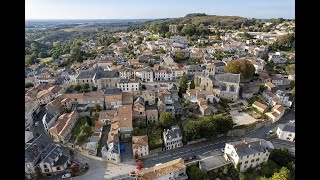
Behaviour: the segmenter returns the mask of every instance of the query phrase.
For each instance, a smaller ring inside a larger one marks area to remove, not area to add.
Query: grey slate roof
[[[177,136],[182,137],[181,131],[178,125],[174,125],[176,126],[172,126],[170,130],[167,131],[167,139],[173,139],[179,137]]]
[[[283,124],[285,125],[281,124],[280,123],[279,127],[282,131],[291,132],[295,132],[295,124],[293,123],[286,123],[288,124]]]
[[[78,79],[87,79],[91,78],[91,80],[94,76],[96,72],[94,71],[80,71],[79,75],[75,78]]]
[[[107,78],[115,78],[119,77],[119,73],[115,71],[108,71],[98,70],[94,70],[92,71],[80,71],[79,75],[75,78],[78,79],[87,79],[91,78],[92,80],[92,78],[96,79]]]
[[[267,141],[262,139],[251,138],[241,141],[230,142],[227,144],[230,144],[234,146],[239,157],[241,157],[259,153],[263,153],[267,151],[269,151],[274,147],[271,147]]]
[[[54,163],[54,161],[58,156],[59,158],[59,154],[63,151],[62,150],[59,146],[55,144],[51,144],[51,145],[47,151],[42,154],[43,159],[42,162],[47,163]]]
[[[107,95],[111,95],[120,94],[123,92],[118,88],[107,88],[103,90],[104,94]]]
[[[119,76],[119,72],[115,71],[107,71],[97,70],[96,72],[95,79],[108,78],[118,78]]]
[[[209,75],[209,78],[214,81],[227,82],[231,83],[235,83],[239,84],[240,82],[240,74],[233,74],[229,73],[225,73],[223,74],[217,74],[213,76],[214,75]]]
[[[32,162],[48,147],[49,143],[47,139],[43,136],[41,135],[39,136],[34,138],[27,142],[25,146],[25,162]]]
[[[43,116],[43,120],[44,118],[47,124],[48,123],[54,118],[55,114],[49,111],[47,111],[47,113]]]
[[[69,159],[69,157],[62,154],[62,156],[58,159],[59,160],[55,162],[53,166],[60,166],[65,164]]]

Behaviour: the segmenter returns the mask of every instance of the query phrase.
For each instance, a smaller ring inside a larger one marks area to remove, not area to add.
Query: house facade
[[[126,92],[139,91],[139,88],[140,84],[138,80],[136,79],[120,79],[117,84],[117,88],[121,89],[122,92]]]
[[[246,139],[242,141],[238,141],[226,143],[224,152],[224,156],[226,160],[230,160],[234,165],[235,167],[240,166],[240,171],[243,172],[247,170],[249,168],[254,168],[258,166],[262,163],[267,161],[269,157],[270,153],[270,152],[273,148],[273,145],[268,141],[261,139],[254,138]]]
[[[187,174],[186,173],[186,166],[183,159],[179,158],[174,160],[148,168],[144,168],[141,170],[137,172],[136,177],[137,180],[144,180],[149,179],[156,180],[154,179],[163,180],[175,179],[180,180],[187,180],[188,178]]]
[[[63,151],[59,145],[54,144],[53,143],[45,153],[43,153],[44,158],[43,159],[39,164],[41,171],[44,175],[49,176],[60,174],[64,173],[67,168],[68,164],[72,164],[71,163],[70,157],[65,155],[62,153]]]
[[[276,132],[278,138],[283,140],[295,142],[295,123],[292,123],[290,122],[286,124],[279,124]]]
[[[159,116],[157,108],[156,107],[154,108],[146,109],[146,116],[147,120],[150,124],[150,122],[154,123],[152,122],[157,122],[159,118]]]
[[[281,105],[275,105],[270,112],[265,113],[265,115],[267,115],[270,121],[273,123],[277,121],[283,116],[285,111],[285,107],[284,107]]]
[[[180,130],[179,126],[175,125],[176,126],[172,126],[171,129],[164,130],[163,134],[163,138],[166,150],[174,149],[183,146],[182,141],[182,134]]]
[[[149,155],[148,137],[149,136],[144,135],[145,136],[133,136],[132,139],[132,147],[133,157],[136,158],[144,156]]]

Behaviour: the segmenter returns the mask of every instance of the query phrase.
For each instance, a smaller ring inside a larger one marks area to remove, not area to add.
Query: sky
[[[260,19],[276,18],[295,19],[295,0],[25,0],[25,19],[149,19],[182,17],[190,13],[205,13],[209,15],[239,16],[249,18],[262,18]]]

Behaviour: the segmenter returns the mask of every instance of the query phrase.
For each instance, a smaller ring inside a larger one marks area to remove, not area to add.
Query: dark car
[[[195,156],[190,156],[189,159],[192,160],[197,159],[197,157]]]

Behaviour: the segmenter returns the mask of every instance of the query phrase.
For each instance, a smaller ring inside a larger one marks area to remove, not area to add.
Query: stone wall
[[[235,129],[228,131],[227,136],[242,136],[250,133],[251,132],[252,132],[264,126],[269,125],[270,125],[270,121],[264,121],[257,123],[242,129]]]

